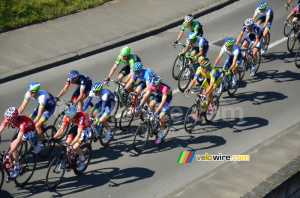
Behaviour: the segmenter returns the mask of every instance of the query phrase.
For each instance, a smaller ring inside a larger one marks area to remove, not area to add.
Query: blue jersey
[[[77,82],[73,84],[76,84],[82,88],[84,88],[88,87],[92,85],[92,81],[91,78],[83,74],[79,74]],[[67,84],[68,84],[72,83],[70,78],[67,79]]]
[[[132,77],[133,79],[137,78],[142,79],[140,80],[148,83],[150,83],[152,79],[153,78],[155,77],[155,74],[153,70],[149,69],[141,69],[141,74],[139,75],[135,75],[133,71],[131,78]]]

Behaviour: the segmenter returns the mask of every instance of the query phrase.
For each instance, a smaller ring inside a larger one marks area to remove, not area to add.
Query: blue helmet
[[[69,74],[69,78],[71,79],[75,79],[79,76],[79,72],[76,70],[71,70]]]
[[[133,65],[132,70],[135,72],[140,72],[143,67],[143,64],[140,62],[135,62]]]
[[[100,91],[102,89],[103,85],[101,82],[96,82],[92,85],[92,89],[91,87],[92,91]]]
[[[224,44],[226,47],[230,47],[230,46],[234,45],[235,39],[231,37],[229,37],[225,40]]]
[[[40,83],[36,82],[32,82],[34,83],[30,83],[28,86],[28,90],[31,91],[36,91],[40,89]]]
[[[258,5],[259,10],[262,10],[266,8],[267,4],[265,1],[261,1]]]
[[[77,111],[77,107],[75,106],[72,106],[68,107],[65,111],[65,115],[68,117],[74,117],[76,115]]]

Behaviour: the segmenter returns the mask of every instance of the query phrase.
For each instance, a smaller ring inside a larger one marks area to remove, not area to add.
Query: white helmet
[[[255,23],[254,22],[253,18],[249,18],[245,20],[245,25],[247,26],[251,26]]]
[[[9,107],[11,108],[7,109],[4,115],[5,118],[9,120],[14,118],[18,115],[18,111],[16,107]]]
[[[191,22],[194,18],[195,17],[191,14],[187,14],[189,15],[186,15],[184,19],[186,23],[187,22]]]

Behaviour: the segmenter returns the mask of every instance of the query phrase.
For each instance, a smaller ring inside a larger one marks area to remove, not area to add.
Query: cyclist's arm
[[[184,31],[185,30],[181,30],[176,40],[178,41],[182,38]]]
[[[69,87],[70,83],[68,82],[67,82],[64,87],[57,96],[59,98],[64,95],[67,91]]]
[[[105,111],[105,109],[107,105],[107,101],[102,101],[101,111],[97,114],[96,118],[98,118],[98,119],[102,116]]]
[[[199,47],[199,52],[196,56],[198,57],[202,56],[203,52],[203,47]]]
[[[148,87],[149,86],[151,82],[146,81],[146,87]],[[142,93],[143,95],[147,92],[147,88],[143,90]]]
[[[220,53],[219,54],[215,61],[214,66],[218,66],[217,65],[220,61],[222,57],[222,55],[224,54]]]
[[[184,51],[185,54],[189,49],[190,47],[188,43],[186,43],[186,45],[183,51]]]
[[[236,41],[236,45],[238,45],[242,37],[244,32],[242,31],[241,31]]]
[[[134,70],[130,69],[130,73],[129,74],[124,82],[127,84],[129,81],[132,75],[133,71]]]
[[[167,94],[163,94],[161,102],[159,106],[157,107],[156,112],[159,113],[163,107],[166,102],[167,98]]]
[[[291,12],[287,17],[287,19],[290,19],[294,14],[293,9]]]
[[[117,68],[118,66],[119,65],[115,63],[112,68],[108,76],[108,78],[112,78],[111,77]]]
[[[132,86],[132,82],[133,84],[134,79],[131,75],[128,83],[127,82],[125,87],[127,90],[130,89]]]
[[[259,35],[255,35],[256,40],[255,41],[253,45],[254,46],[256,46],[259,41]]]
[[[9,149],[8,154],[10,154],[10,155],[18,148],[19,144],[20,143],[23,135],[24,134],[20,132],[19,131],[16,139],[18,143],[18,144],[14,144],[14,146],[11,145],[10,150]]]
[[[76,136],[73,140],[70,145],[73,146],[74,146],[74,145],[79,139],[83,130],[83,127],[79,127],[78,125],[77,135]]]
[[[290,4],[292,0],[287,0],[289,1],[285,4],[285,8],[287,8]]]
[[[149,97],[151,93],[151,91],[147,89],[146,93],[143,97],[141,101],[139,106],[141,106],[139,107],[143,106]]]
[[[38,109],[38,111],[37,115],[34,119],[34,123],[37,123],[40,119],[42,115],[44,108],[43,104],[42,106],[41,104]]]
[[[198,67],[195,74],[193,79],[190,84],[189,83],[188,90],[189,90],[193,87],[197,80],[197,79],[201,73],[201,67]]]
[[[6,127],[2,124],[0,127],[0,136],[1,134],[5,128]]]
[[[87,99],[82,108],[81,111],[85,111],[88,107],[91,101],[92,101],[92,97],[90,96],[88,96]]]
[[[22,114],[24,110],[27,105],[28,101],[28,99],[24,98],[24,99],[21,105],[18,109],[18,113],[21,114]]]
[[[61,126],[58,131],[57,131],[53,137],[55,139],[61,135],[65,129],[65,126]]]
[[[237,58],[239,57],[235,56],[234,57],[232,63],[232,64],[229,69],[232,71],[235,67],[236,66]]]

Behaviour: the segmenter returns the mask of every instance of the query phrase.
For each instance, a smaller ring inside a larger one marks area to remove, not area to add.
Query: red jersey
[[[78,111],[76,115],[75,114],[75,118],[70,122],[77,125],[78,125],[78,128],[84,128],[89,127],[91,126],[91,122],[89,118],[89,114],[85,112],[81,111]],[[70,120],[69,119],[67,116],[64,116],[62,127],[63,126],[65,127]]]
[[[11,125],[20,129],[19,132],[21,133],[25,133],[26,131],[30,131],[35,129],[35,124],[33,120],[25,115],[19,114],[16,119],[14,123],[11,124]],[[7,119],[5,117],[1,125],[2,126],[6,127],[9,123]]]

